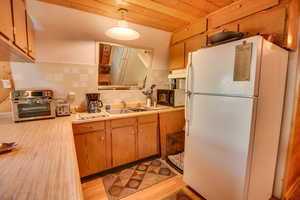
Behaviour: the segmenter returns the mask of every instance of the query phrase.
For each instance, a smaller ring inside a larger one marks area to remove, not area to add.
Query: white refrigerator
[[[207,200],[269,200],[272,194],[280,132],[284,100],[288,57],[287,51],[265,40],[260,35],[213,47],[204,48],[190,54],[188,66],[186,106],[186,137],[183,179],[188,185]]]

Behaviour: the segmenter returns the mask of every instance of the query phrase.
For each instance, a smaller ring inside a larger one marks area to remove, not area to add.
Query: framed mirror
[[[129,47],[121,45],[102,42],[98,42],[99,52],[98,77],[98,89],[103,90],[120,89],[124,90],[129,89],[143,89],[145,86],[148,77],[150,73],[152,63],[153,55],[153,51],[148,49],[136,48]]]

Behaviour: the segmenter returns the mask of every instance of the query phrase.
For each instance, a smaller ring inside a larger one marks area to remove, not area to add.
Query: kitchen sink
[[[121,114],[132,113],[134,112],[128,109],[114,109],[106,112],[110,113],[108,114]]]
[[[135,112],[140,112],[147,111],[151,110],[151,109],[143,107],[136,107],[134,108],[128,108],[128,110]]]
[[[106,111],[110,114],[124,114],[137,112],[141,112],[153,110],[151,108],[141,107],[132,107],[134,108],[129,108],[117,109],[113,109],[109,111]]]

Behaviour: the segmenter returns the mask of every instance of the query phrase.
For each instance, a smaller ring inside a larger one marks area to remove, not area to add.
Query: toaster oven
[[[12,108],[13,120],[16,121],[23,121],[39,119],[50,118],[54,118],[55,116],[55,105],[53,101],[53,91],[49,90],[17,90],[12,92],[11,93],[11,98]]]

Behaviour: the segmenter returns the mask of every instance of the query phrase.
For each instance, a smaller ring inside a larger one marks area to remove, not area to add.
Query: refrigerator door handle
[[[193,105],[193,93],[189,91],[187,94],[187,98],[186,113],[186,135],[189,136],[190,136],[190,127],[192,123],[192,117],[193,107],[192,109]]]
[[[193,91],[192,86],[193,88],[193,75],[192,71],[193,73],[192,58],[192,53],[189,53],[189,63],[187,67],[187,71],[186,84],[186,92],[190,91],[191,92]]]
[[[186,106],[185,111],[186,129],[186,135],[189,136],[189,125],[191,121],[191,104],[192,88],[189,87],[192,86],[193,82],[192,75],[192,53],[189,53],[189,63],[187,67],[187,71],[186,86]]]
[[[185,121],[186,123],[185,122],[186,129],[185,127],[186,131],[186,135],[189,136],[189,114],[190,108],[189,110],[190,100],[191,93],[192,92],[188,91],[186,93],[186,102],[185,106],[186,104],[185,111]]]

